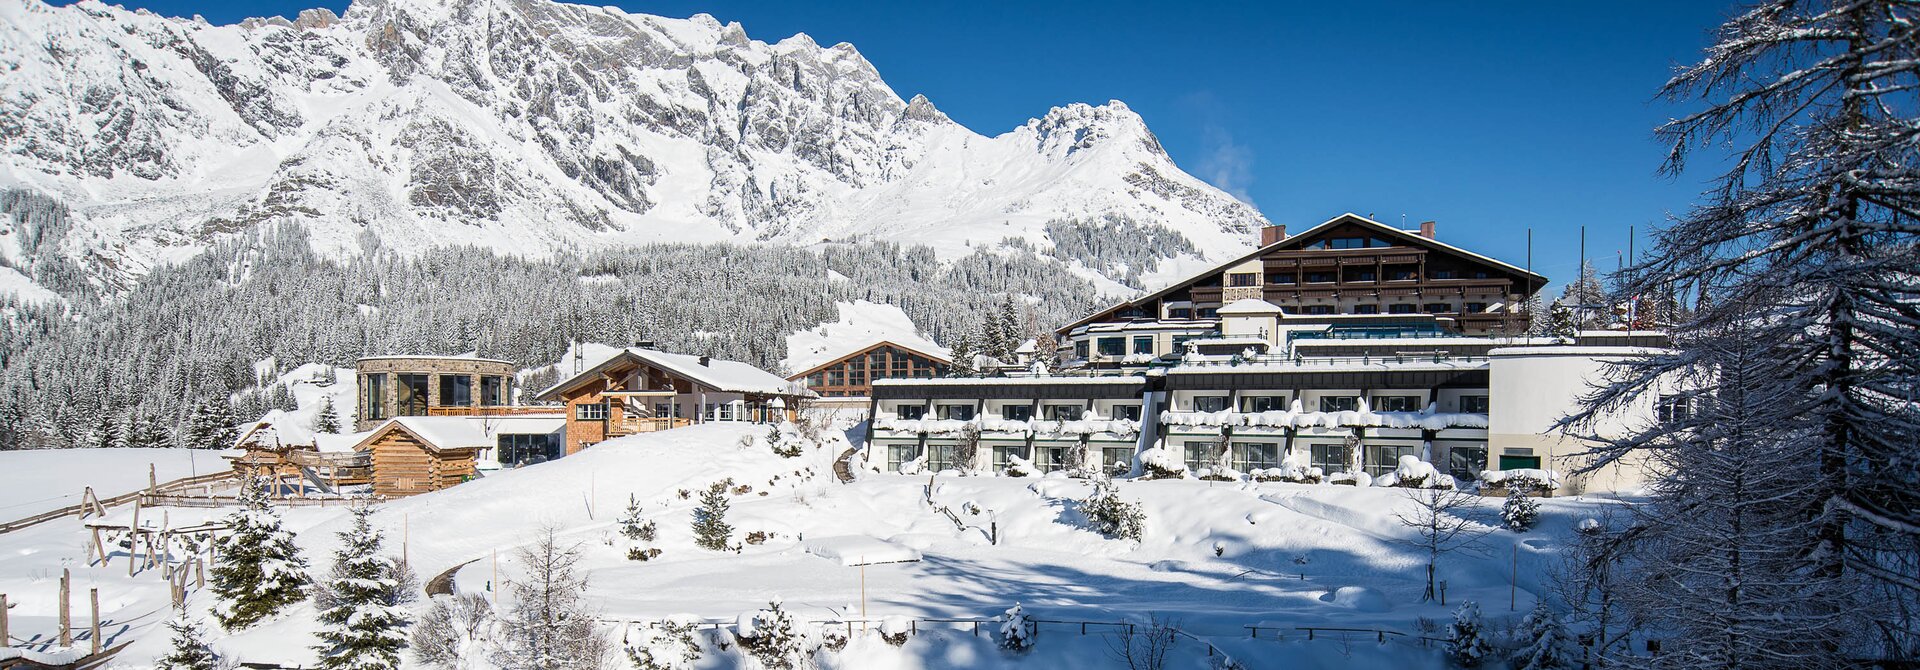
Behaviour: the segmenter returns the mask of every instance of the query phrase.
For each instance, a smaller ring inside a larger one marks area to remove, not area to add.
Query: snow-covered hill
[[[920,95],[903,101],[851,44],[822,47],[803,34],[770,44],[705,15],[677,20],[543,0],[361,0],[339,17],[324,9],[223,27],[86,1],[57,9],[38,0],[0,0],[0,147],[0,184],[51,193],[75,210],[76,223],[53,248],[110,286],[138,277],[154,264],[190,256],[222,236],[281,221],[304,225],[324,250],[349,254],[372,241],[403,251],[444,244],[476,244],[521,254],[659,241],[777,241],[803,243],[863,237],[924,243],[953,255],[1015,236],[1046,249],[1048,221],[1114,216],[1175,231],[1209,259],[1246,247],[1263,218],[1256,210],[1176,168],[1139,116],[1119,102],[1060,107],[998,136],[982,136],[952,121]],[[34,250],[0,244],[10,262]]]

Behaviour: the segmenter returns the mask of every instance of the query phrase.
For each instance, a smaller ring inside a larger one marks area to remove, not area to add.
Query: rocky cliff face
[[[59,244],[23,248],[13,235],[0,240],[0,255],[17,264],[49,249],[67,255],[109,286],[135,279],[153,264],[194,254],[222,236],[281,222],[307,227],[321,249],[346,254],[373,243],[404,251],[443,244],[475,244],[525,254],[659,241],[811,242],[864,238],[920,242],[952,255],[1015,237],[1045,247],[1047,220],[1115,215],[1170,229],[1211,258],[1243,248],[1264,221],[1257,211],[1176,168],[1139,117],[1120,103],[1063,106],[997,137],[981,136],[951,121],[923,96],[903,101],[851,44],[820,47],[802,34],[769,45],[704,15],[678,20],[541,0],[365,0],[338,17],[325,10],[222,27],[86,2],[58,9],[36,0],[0,0],[0,184],[51,193],[73,208],[75,224]]]

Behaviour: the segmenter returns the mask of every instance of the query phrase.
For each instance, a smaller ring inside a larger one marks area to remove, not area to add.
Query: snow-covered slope
[[[55,9],[39,0],[0,0],[0,147],[0,184],[53,193],[75,210],[77,222],[56,247],[109,285],[137,277],[154,264],[193,254],[225,235],[280,221],[304,225],[322,249],[352,253],[373,238],[402,251],[442,244],[477,244],[524,254],[659,241],[778,241],[801,243],[864,237],[925,243],[949,255],[1017,236],[1047,247],[1046,221],[1115,215],[1179,232],[1205,257],[1218,258],[1248,245],[1261,214],[1175,167],[1140,117],[1121,103],[1064,106],[998,136],[982,136],[950,120],[922,96],[903,101],[851,44],[822,47],[803,34],[770,45],[705,15],[674,19],[540,0],[361,0],[339,17],[324,9],[304,11],[296,22],[270,18],[223,27],[87,2]]]
[[[837,320],[787,336],[787,357],[780,362],[787,374],[796,374],[882,341],[886,341],[944,357],[951,357],[950,350],[921,335],[910,317],[893,305],[858,300],[836,303]]]

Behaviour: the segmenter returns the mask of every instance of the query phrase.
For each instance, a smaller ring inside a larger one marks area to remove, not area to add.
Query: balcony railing
[[[472,406],[456,405],[454,406],[437,406],[428,408],[426,416],[508,416],[558,414],[566,411],[565,407],[557,405],[551,406],[518,406],[498,405]]]
[[[624,417],[610,422],[609,429],[610,436],[621,436],[642,433],[655,432],[688,426],[692,424],[692,420],[687,418],[667,417],[656,418],[648,417]]]

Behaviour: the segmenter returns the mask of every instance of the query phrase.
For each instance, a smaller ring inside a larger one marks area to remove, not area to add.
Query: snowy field
[[[1438,652],[1406,641],[1377,644],[1370,635],[1321,634],[1309,642],[1297,626],[1383,628],[1418,635],[1418,619],[1445,619],[1452,608],[1421,602],[1423,561],[1393,514],[1410,505],[1401,490],[1325,485],[1183,481],[1120,482],[1121,496],[1141,503],[1148,518],[1143,542],[1111,540],[1088,530],[1076,504],[1093,489],[1084,481],[1061,478],[939,477],[932,484],[933,501],[956,512],[965,530],[925,502],[929,478],[867,473],[851,485],[834,480],[829,463],[844,443],[830,443],[790,460],[741,442],[765,427],[709,425],[614,440],[567,459],[496,474],[448,490],[384,504],[376,516],[394,554],[404,551],[423,581],[452,568],[457,590],[481,593],[520,574],[514,551],[550,527],[583,551],[591,601],[617,638],[633,623],[683,615],[728,624],[778,598],[801,621],[897,618],[985,618],[1018,603],[1041,620],[1111,622],[1166,618],[1252,667],[1446,666]],[[84,565],[84,530],[63,520],[0,537],[0,589],[16,601],[14,635],[25,638],[51,633],[58,569],[74,569],[77,594],[98,585],[111,633],[140,638],[120,659],[136,665],[164,651],[167,591],[157,572],[128,578],[123,558],[102,569]],[[1440,561],[1449,604],[1477,600],[1491,619],[1523,615],[1546,584],[1556,550],[1579,520],[1600,515],[1614,500],[1543,499],[1541,521],[1532,533],[1494,532],[1479,555],[1453,554]],[[1016,656],[995,648],[987,625],[976,639],[968,624],[929,624],[908,645],[896,646],[859,634],[846,650],[820,658],[828,668],[1115,667],[1101,628],[1043,623],[1036,649]],[[214,647],[242,661],[312,666],[313,609],[305,602],[277,619],[239,634],[214,633]],[[729,518],[736,543],[759,531],[768,538],[734,553],[698,549],[689,526],[700,489],[729,477],[736,486]],[[288,510],[286,516],[316,574],[324,573],[346,515],[332,508]],[[631,498],[658,527],[657,559],[631,562],[616,526]],[[1182,638],[1170,667],[1208,667],[1204,645]],[[1486,499],[1476,518],[1497,525],[1500,500]],[[207,511],[171,510],[174,525],[209,516]],[[701,667],[735,667],[740,659],[719,654]],[[192,595],[190,608],[203,613],[212,602],[205,591]],[[83,451],[52,452],[81,463],[99,456]],[[73,471],[50,460],[50,473]]]
[[[97,497],[105,498],[145,488],[149,482],[149,465],[160,483],[195,475],[228,470],[230,464],[213,451],[180,449],[87,449],[0,451],[0,520],[14,520],[80,503],[85,486],[92,486]],[[0,546],[6,542],[6,536],[0,536]]]

